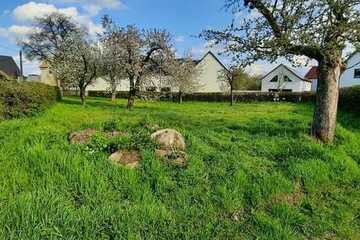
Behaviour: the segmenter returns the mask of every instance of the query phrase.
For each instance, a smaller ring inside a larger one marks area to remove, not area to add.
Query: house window
[[[279,89],[269,89],[269,92],[279,92]]]
[[[292,82],[292,81],[288,76],[284,76],[284,82]]]
[[[269,81],[272,82],[278,82],[278,76],[276,76],[274,77]]]
[[[161,90],[161,92],[171,92],[171,88],[169,87],[162,87]]]
[[[147,87],[146,90],[148,92],[155,92],[156,91],[156,87],[152,86],[151,87]]]
[[[360,78],[360,69],[355,69],[354,72],[354,78]]]

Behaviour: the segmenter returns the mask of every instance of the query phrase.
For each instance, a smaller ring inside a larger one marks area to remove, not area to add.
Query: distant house
[[[280,64],[261,79],[261,91],[264,92],[306,92],[311,91],[311,80],[303,78],[293,70],[283,64]]]
[[[339,86],[340,88],[349,87],[357,85],[360,85],[360,52],[356,52],[350,56],[346,61],[347,67],[340,77]],[[312,82],[312,91],[315,92],[317,91],[318,73],[319,75],[318,67],[314,66],[309,71],[306,76],[310,78],[310,77],[315,80],[313,81]]]
[[[317,82],[319,71],[318,72],[318,67],[316,66],[312,66],[305,76],[305,79],[307,79],[311,81],[312,83],[311,90],[312,92],[316,92],[317,90]]]
[[[226,69],[225,65],[217,58],[215,54],[209,51],[199,60],[194,60],[200,73],[198,77],[200,87],[196,92],[222,92],[222,83],[218,79],[221,70]],[[165,81],[167,77],[161,74],[156,74],[151,80],[149,85],[144,87],[143,91],[161,91],[165,89],[174,91],[174,89],[169,89],[169,87]],[[41,71],[40,78],[40,82],[53,86],[57,86],[57,82],[48,65],[45,61],[39,67]],[[102,78],[98,78],[94,84],[88,86],[87,91],[109,91],[109,84]],[[124,79],[120,84],[117,90],[120,91],[129,91],[130,88],[128,80]]]
[[[19,67],[17,65],[14,60],[11,56],[1,56],[0,54],[0,74],[5,76],[8,77],[16,79],[21,75]]]
[[[222,92],[222,83],[217,80],[221,70],[226,69],[225,65],[217,58],[215,54],[209,51],[199,60],[195,60],[196,66],[198,68],[200,73],[198,77],[200,88],[196,92],[208,93],[211,92]],[[159,91],[170,88],[166,83],[166,76],[159,74],[152,78],[150,86],[145,86],[144,91],[149,90],[155,91]],[[96,83],[88,87],[87,91],[105,91],[110,87],[103,78],[99,78]],[[129,91],[129,81],[123,80],[119,86],[118,91]],[[174,91],[174,89],[168,89],[170,90]]]
[[[52,86],[56,86],[58,85],[54,75],[51,70],[47,62],[45,62],[45,61],[41,63],[39,67],[41,72],[40,75],[40,82],[41,82],[48,85]]]

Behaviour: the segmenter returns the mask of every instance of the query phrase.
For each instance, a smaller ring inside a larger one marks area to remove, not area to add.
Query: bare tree
[[[108,84],[112,97],[112,101],[115,101],[116,97],[117,88],[121,83],[121,79],[126,78],[126,73],[124,67],[119,60],[119,58],[121,55],[121,47],[119,43],[121,42],[120,34],[118,34],[119,28],[113,24],[112,20],[106,15],[102,19],[102,25],[105,30],[100,36],[101,50],[101,75]]]
[[[168,61],[168,65],[164,67],[166,72],[168,73],[169,77],[167,78],[170,86],[178,91],[178,97],[179,103],[182,103],[183,95],[184,93],[193,92],[201,88],[201,84],[199,78],[200,73],[201,75],[201,68],[199,68],[189,53],[186,53],[184,58],[177,59],[173,57]]]
[[[22,46],[22,47],[25,54],[28,59],[33,60],[46,61],[49,65],[51,69],[54,64],[54,59],[58,57],[62,54],[61,49],[63,49],[62,45],[68,36],[80,31],[80,28],[68,17],[60,13],[53,13],[49,15],[41,18],[35,18],[35,23],[33,27],[34,31],[27,36],[26,39],[18,43]],[[61,91],[61,87],[60,76],[57,80],[57,84]]]
[[[242,16],[241,20],[234,21],[227,29],[219,31],[213,30],[205,31],[202,35],[205,39],[210,40],[217,44],[223,44],[227,52],[234,55],[244,67],[258,60],[264,59],[273,62],[279,57],[285,57],[293,62],[295,55],[302,56],[317,60],[319,65],[319,75],[317,97],[312,128],[312,135],[324,142],[332,142],[334,138],[336,122],[339,88],[339,78],[346,65],[342,55],[347,43],[357,43],[360,39],[360,0],[288,0],[284,1],[272,0],[225,0],[227,7],[233,10],[235,16]],[[248,13],[248,8],[254,13]]]
[[[53,67],[62,77],[64,81],[63,84],[67,87],[74,88],[78,88],[80,93],[81,102],[84,106],[85,102],[86,92],[87,87],[95,82],[100,72],[99,60],[100,56],[100,51],[98,46],[94,44],[87,38],[87,34],[83,32],[78,32],[80,33],[75,33],[68,37],[67,38],[62,45],[61,50],[62,54],[58,56],[54,59],[54,63]]]
[[[228,69],[224,69],[220,71],[218,77],[218,81],[220,81],[222,90],[225,91],[230,90],[230,105],[233,106],[234,100],[234,95],[233,93],[234,89],[234,85],[237,78],[237,74],[236,67],[234,66],[232,66]]]

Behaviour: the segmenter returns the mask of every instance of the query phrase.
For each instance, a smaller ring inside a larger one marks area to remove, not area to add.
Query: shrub
[[[356,112],[360,113],[360,86],[353,86],[355,87],[344,88],[340,90],[339,108],[346,111]]]
[[[49,106],[59,99],[59,93],[57,88],[53,87],[40,83],[28,82],[6,81],[0,81],[0,112],[1,118],[9,119],[13,118],[17,118],[25,116],[31,116],[36,114],[42,111]]]

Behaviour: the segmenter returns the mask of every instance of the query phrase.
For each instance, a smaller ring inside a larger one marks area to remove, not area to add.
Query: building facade
[[[285,65],[280,64],[261,79],[261,91],[264,92],[307,92],[311,91],[311,81],[307,79],[304,79],[301,77],[291,69]]]

